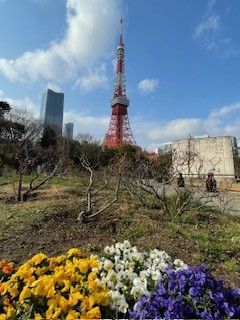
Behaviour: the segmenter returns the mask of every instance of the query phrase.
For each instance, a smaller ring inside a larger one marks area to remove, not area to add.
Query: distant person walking
[[[180,174],[179,172],[178,177],[178,181],[177,179],[178,187],[185,187],[185,183],[184,179],[181,172]]]
[[[216,187],[217,189],[216,183],[216,179],[215,181],[214,175],[213,173],[209,173],[207,178],[206,181],[206,190],[209,192],[216,192]]]

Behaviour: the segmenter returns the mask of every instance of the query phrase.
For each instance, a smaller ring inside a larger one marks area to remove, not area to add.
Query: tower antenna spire
[[[120,39],[119,44],[123,44],[123,19],[121,15],[120,24]]]
[[[103,143],[103,147],[114,148],[118,147],[122,145],[127,144],[134,146],[137,146],[132,134],[129,122],[127,109],[129,105],[129,101],[126,94],[126,86],[124,64],[124,51],[123,34],[122,30],[123,20],[121,16],[120,25],[120,38],[119,43],[117,47],[117,64],[115,77],[114,92],[113,97],[110,102],[112,113],[108,130]]]

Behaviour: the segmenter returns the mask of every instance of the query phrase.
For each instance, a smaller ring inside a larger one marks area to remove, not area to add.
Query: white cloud
[[[231,104],[223,107],[217,110],[215,110],[212,112],[211,112],[209,117],[212,118],[224,117],[229,114],[236,110],[240,110],[240,102],[236,102],[236,103]]]
[[[145,93],[145,94],[150,93],[156,90],[159,86],[159,80],[157,79],[145,79],[141,81],[140,82],[138,85],[138,89],[139,87],[140,92]]]
[[[14,99],[6,97],[4,97],[4,101],[7,101],[11,107],[12,108],[27,110],[29,112],[36,118],[39,118],[39,106],[34,103],[30,98],[26,97],[23,99]]]
[[[190,133],[192,135],[197,135],[200,131],[201,133],[202,124],[202,120],[200,119],[177,119],[169,122],[163,125],[161,125],[157,128],[153,128],[153,129],[149,131],[148,135],[150,139],[161,139],[162,141],[166,141],[188,137]]]
[[[0,97],[4,96],[4,93],[1,89],[0,92]]]
[[[202,20],[199,24],[195,29],[194,34],[194,38],[201,41],[202,45],[208,50],[213,51],[218,54],[223,58],[229,58],[238,55],[239,51],[237,47],[232,42],[231,38],[226,35],[226,31],[222,22],[221,16],[215,12],[213,12],[215,4],[217,3],[216,0],[209,0],[207,4],[207,9],[205,14],[202,18]]]
[[[83,76],[78,78],[75,83],[75,86],[79,86],[82,90],[83,91],[87,92],[92,90],[94,88],[98,87],[102,87],[107,88],[108,86],[108,79],[105,73],[105,67],[102,63],[102,65],[96,68],[93,68],[87,71],[89,72]]]
[[[87,77],[89,77],[89,68],[97,65],[105,59],[109,58],[112,44],[115,38],[116,33],[119,27],[118,16],[120,16],[120,0],[113,1],[103,0],[66,0],[66,12],[67,29],[64,37],[60,42],[53,41],[49,46],[47,50],[40,49],[33,51],[27,51],[15,60],[0,59],[0,71],[7,77],[12,80],[23,82],[28,81],[36,81],[43,79],[50,81],[57,81],[60,83],[70,79],[76,80],[78,78],[82,79],[79,84],[84,83],[83,78],[87,69]],[[94,82],[99,85],[98,81]]]
[[[79,133],[90,133],[97,139],[101,139],[106,133],[109,124],[110,118],[108,117],[103,116],[99,117],[95,117],[81,113],[79,113],[76,111],[70,111],[68,112],[64,112],[64,123],[71,122],[75,123],[74,124],[74,136],[75,136]]]
[[[175,119],[171,121],[163,123],[164,122],[148,122],[143,118],[135,118],[131,119],[131,125],[133,133],[137,143],[138,144],[145,149],[153,151],[157,147],[164,143],[174,141],[172,140],[186,139],[189,135],[194,136],[210,135],[211,136],[219,136],[230,135],[240,138],[240,112],[239,114],[240,106],[240,102],[236,102],[222,107],[213,111],[204,119]]]
[[[216,3],[216,0],[209,0],[207,4],[207,12],[210,13],[211,13]]]
[[[196,27],[195,32],[195,36],[198,37],[209,37],[210,33],[214,34],[215,33],[219,30],[220,26],[220,16],[215,14],[212,15],[206,18]]]
[[[204,122],[204,126],[206,131],[213,135],[229,135],[231,131],[231,135],[240,136],[239,128],[239,126],[237,131],[236,128],[237,130],[237,125],[240,121],[240,117],[239,112],[237,115],[235,111],[240,110],[240,102],[237,102],[232,104],[224,106],[211,112],[208,117]]]
[[[60,86],[59,87],[56,83],[48,82],[45,88],[46,89],[50,89],[56,92],[63,92],[63,91]]]

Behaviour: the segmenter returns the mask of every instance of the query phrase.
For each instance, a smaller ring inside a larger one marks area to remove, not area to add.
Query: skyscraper
[[[43,95],[41,110],[40,114],[40,118],[43,123],[44,127],[50,127],[59,135],[63,134],[62,133],[63,117],[64,97],[64,93],[59,93],[54,91],[50,89],[47,89]]]
[[[70,123],[66,123],[64,126],[64,136],[69,139],[72,140],[73,138],[73,130],[74,124],[69,122]]]

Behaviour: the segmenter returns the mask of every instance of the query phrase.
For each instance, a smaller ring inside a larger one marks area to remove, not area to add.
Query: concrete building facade
[[[224,178],[230,178],[234,179],[235,175],[234,160],[233,161],[234,147],[233,143],[235,140],[230,136],[219,136],[217,137],[195,138],[191,138],[184,140],[177,140],[172,142],[172,148],[173,170],[175,173],[182,172],[184,176],[202,176],[206,175],[211,171],[217,179]]]

